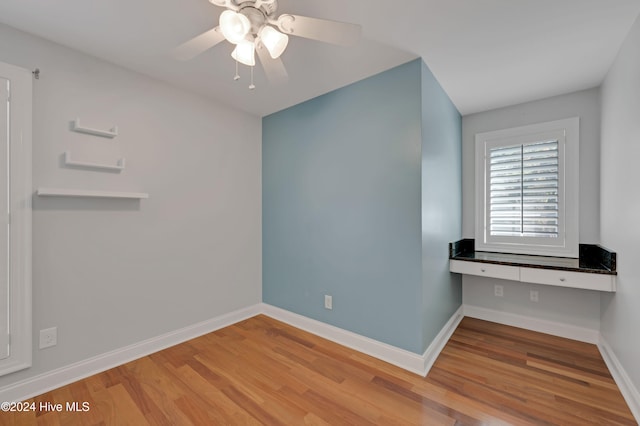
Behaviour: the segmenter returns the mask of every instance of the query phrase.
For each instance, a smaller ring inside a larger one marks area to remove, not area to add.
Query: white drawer
[[[520,280],[526,282],[550,285],[611,292],[616,292],[616,286],[615,275],[599,274],[542,269],[521,267],[520,270]]]
[[[518,281],[520,278],[520,268],[516,266],[509,266],[485,263],[455,260],[450,260],[450,271],[457,273],[466,274]]]

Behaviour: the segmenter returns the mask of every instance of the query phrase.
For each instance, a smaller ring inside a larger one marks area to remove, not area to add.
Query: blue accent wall
[[[462,232],[462,117],[425,63],[422,62],[422,235],[422,303],[423,351],[427,348],[448,320],[462,304],[462,279],[460,274],[449,273],[448,243],[461,239]]]
[[[459,302],[459,289],[450,294],[443,290],[451,281],[440,274],[428,281],[424,279],[425,261],[423,184],[433,176],[424,173],[423,149],[434,149],[460,131],[460,120],[452,120],[449,108],[445,113],[447,127],[457,125],[456,129],[424,131],[425,124],[436,126],[424,117],[426,111],[445,105],[441,97],[434,97],[433,103],[424,99],[423,80],[430,76],[429,87],[437,83],[420,59],[263,118],[263,300],[267,303],[420,354],[428,344],[425,339],[450,316],[450,307]],[[437,291],[437,297],[447,297],[442,306],[434,306],[435,315],[425,315],[424,303],[435,299],[423,296],[424,289]],[[428,250],[448,252],[442,235],[431,240]],[[324,309],[324,294],[333,295],[333,310]],[[432,145],[428,139],[439,134],[448,135]],[[452,170],[459,170],[459,156]],[[461,139],[455,141],[459,155]],[[448,154],[439,161],[451,159]],[[460,198],[459,186],[455,198]],[[452,217],[459,217],[459,210]]]

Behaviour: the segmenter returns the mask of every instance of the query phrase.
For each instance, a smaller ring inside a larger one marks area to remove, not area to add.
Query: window
[[[476,134],[476,249],[486,251],[572,257],[578,257],[578,144],[579,118],[572,118],[551,122],[478,134]]]

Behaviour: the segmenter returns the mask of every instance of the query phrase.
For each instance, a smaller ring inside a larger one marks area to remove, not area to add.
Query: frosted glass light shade
[[[288,36],[280,32],[274,28],[270,26],[264,26],[261,31],[259,35],[264,45],[267,49],[270,55],[274,60],[281,56],[288,44]]]
[[[236,47],[231,54],[232,58],[241,63],[248,66],[255,66],[255,44],[252,42],[247,40],[243,40],[238,43]]]
[[[230,43],[237,44],[245,39],[245,38],[251,29],[251,23],[247,17],[239,13],[237,13],[231,10],[226,10],[220,15],[219,24],[223,35]]]

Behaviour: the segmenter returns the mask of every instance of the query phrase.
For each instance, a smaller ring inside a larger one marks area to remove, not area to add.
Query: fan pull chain
[[[235,62],[236,67],[234,79],[234,81],[238,81],[240,78],[239,74],[239,70],[238,61]]]
[[[257,87],[254,84],[254,68],[255,67],[251,66],[251,84],[249,85],[249,89],[252,90],[253,90]]]

